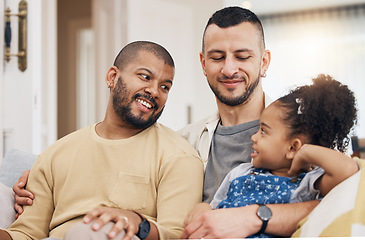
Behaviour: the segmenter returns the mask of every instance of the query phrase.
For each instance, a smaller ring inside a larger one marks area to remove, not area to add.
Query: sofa
[[[37,155],[32,154],[28,153],[15,149],[10,149],[5,155],[1,163],[0,168],[0,228],[7,228],[15,219],[15,211],[13,207],[15,202],[14,201],[14,194],[11,188],[16,182],[23,172],[31,168],[37,157]]]
[[[352,236],[361,237],[365,237],[365,170],[365,160],[357,158],[355,158],[361,170],[341,183],[333,189],[309,215],[299,223],[297,231],[293,235],[293,237],[347,237]],[[36,155],[20,151],[21,150],[12,149],[6,153],[0,167],[0,228],[7,228],[15,218],[15,212],[13,208],[14,203],[12,187],[21,175],[23,171],[30,169],[37,157]]]

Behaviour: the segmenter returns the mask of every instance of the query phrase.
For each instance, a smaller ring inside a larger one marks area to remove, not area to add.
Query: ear
[[[262,58],[261,69],[261,77],[265,77],[269,67],[271,60],[271,52],[269,50],[265,50]]]
[[[293,139],[286,154],[286,158],[291,160],[293,159],[295,155],[303,145],[303,143],[300,138],[297,138]]]
[[[203,72],[205,76],[207,76],[206,72],[205,59],[203,52],[200,52],[200,60],[202,67]]]
[[[117,78],[117,74],[118,70],[117,67],[113,66],[114,67],[111,67],[108,71],[106,75],[105,81],[109,88],[114,88],[115,84],[116,84],[118,79]]]

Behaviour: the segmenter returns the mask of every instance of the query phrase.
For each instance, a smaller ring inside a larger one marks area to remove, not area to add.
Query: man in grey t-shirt
[[[265,77],[270,63],[271,57],[270,51],[265,49],[264,35],[261,23],[255,14],[248,10],[238,7],[228,7],[215,12],[208,21],[203,36],[203,44],[200,56],[203,72],[211,89],[215,95],[218,109],[218,113],[204,120],[188,126],[180,130],[180,134],[188,140],[198,151],[206,166],[205,174],[204,201],[209,201],[224,177],[238,162],[249,162],[252,150],[249,142],[250,136],[256,132],[258,126],[246,131],[240,128],[248,124],[258,122],[261,113],[270,100],[263,92],[261,78]],[[318,203],[316,200],[297,204],[279,204],[266,206],[272,211],[272,218],[265,222],[257,216],[259,205],[252,205],[238,208],[220,209],[212,211],[204,211],[203,203],[194,208],[185,221],[187,225],[181,238],[243,238],[258,233],[263,226],[265,233],[281,236],[290,236],[296,229],[297,223],[309,213]],[[242,133],[234,133],[237,127]],[[230,136],[225,134],[234,134]]]
[[[218,124],[213,136],[209,157],[205,172],[204,181],[203,202],[211,202],[217,190],[217,186],[220,186],[227,173],[242,163],[247,163],[251,162],[252,145],[251,136],[259,130],[259,120],[255,120],[253,121],[233,126],[224,126],[220,123]]]

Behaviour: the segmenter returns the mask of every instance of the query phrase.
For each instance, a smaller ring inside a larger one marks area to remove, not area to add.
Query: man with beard
[[[271,52],[265,49],[264,32],[260,21],[255,14],[248,10],[238,7],[229,7],[218,11],[209,19],[203,34],[202,49],[200,56],[203,71],[212,90],[216,97],[218,112],[201,121],[186,127],[179,132],[184,137],[196,148],[205,165],[203,202],[209,203],[224,178],[229,171],[243,162],[251,162],[252,145],[251,137],[259,128],[259,118],[263,109],[271,103],[270,98],[263,92],[261,78],[265,78],[271,59]],[[246,207],[216,210],[203,213],[205,204],[199,204],[185,220],[186,228],[181,238],[244,238],[260,231],[280,236],[290,236],[296,229],[297,223],[311,211],[318,204],[316,200],[302,203],[269,205],[259,208],[273,213],[271,219],[263,220],[257,215],[259,205],[251,205]],[[17,184],[13,189],[21,196],[30,196],[28,192],[22,191]],[[30,198],[17,198],[18,204],[29,204]],[[26,181],[26,173],[22,178],[20,188]],[[17,205],[17,212],[22,211],[21,206]]]
[[[67,231],[67,239],[132,239],[136,236],[140,239],[166,239],[177,238],[182,234],[184,217],[200,201],[203,177],[203,165],[195,149],[183,138],[163,125],[156,123],[165,105],[174,78],[174,63],[169,53],[161,46],[151,42],[140,41],[128,44],[117,56],[113,66],[107,71],[106,82],[110,89],[110,95],[105,117],[103,121],[72,133],[58,141],[40,154],[30,173],[27,189],[35,195],[32,206],[25,206],[24,211],[7,230],[0,230],[0,239],[42,239],[48,237],[62,239]]]
[[[259,130],[259,118],[263,109],[271,103],[270,99],[263,91],[261,79],[265,77],[270,63],[271,57],[270,51],[266,50],[262,25],[257,16],[249,10],[238,7],[228,7],[214,13],[207,23],[203,36],[202,49],[200,56],[203,72],[207,79],[209,85],[215,95],[218,109],[217,113],[201,121],[183,128],[179,133],[189,141],[198,151],[204,163],[205,167],[203,202],[195,207],[185,220],[186,228],[181,238],[243,238],[259,232],[264,232],[280,236],[290,236],[296,229],[297,223],[311,211],[319,202],[314,201],[292,204],[269,205],[265,206],[251,205],[245,207],[204,211],[212,208],[208,206],[221,183],[228,172],[242,163],[251,161],[252,145],[251,136]]]

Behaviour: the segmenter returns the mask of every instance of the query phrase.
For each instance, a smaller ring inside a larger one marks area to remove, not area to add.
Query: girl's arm
[[[322,177],[317,180],[314,187],[319,190],[322,196],[325,196],[331,189],[344,180],[351,176],[359,170],[357,163],[351,158],[343,153],[337,151],[329,148],[314,145],[304,144],[296,154],[293,160],[289,174],[297,171],[303,168],[303,166],[313,165],[318,166],[324,169],[325,173]]]

